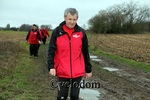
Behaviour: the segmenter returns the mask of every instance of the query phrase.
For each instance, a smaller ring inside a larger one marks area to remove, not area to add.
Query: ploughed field
[[[110,34],[104,35],[106,34],[96,34],[94,35],[90,35],[89,38],[90,38],[89,43],[90,44],[93,46],[96,46],[94,47],[99,48],[107,52],[127,58],[142,62],[146,62],[150,63],[150,34]]]

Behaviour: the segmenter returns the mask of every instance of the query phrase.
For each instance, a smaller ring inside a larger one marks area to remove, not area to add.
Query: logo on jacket
[[[37,32],[34,32],[34,34],[37,34]]]
[[[81,36],[76,34],[74,35],[73,36],[73,37],[78,38]]]
[[[60,35],[64,34],[60,32],[59,35]]]

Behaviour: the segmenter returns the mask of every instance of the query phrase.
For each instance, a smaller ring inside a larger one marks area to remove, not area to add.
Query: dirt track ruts
[[[94,76],[93,74],[94,79],[98,79],[101,84],[100,93],[101,91],[100,100],[149,100],[150,98],[150,73],[137,70],[130,67],[126,65],[116,62],[116,61],[101,57],[98,57],[103,61],[97,62],[96,61],[96,66],[101,68],[95,68],[94,68]],[[106,70],[104,71],[103,67],[112,67],[117,68],[120,70],[118,71],[110,72]],[[99,71],[98,69],[100,69]]]

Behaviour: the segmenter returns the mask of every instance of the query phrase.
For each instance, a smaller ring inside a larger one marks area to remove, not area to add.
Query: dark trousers
[[[66,100],[68,96],[69,90],[70,87],[70,100],[79,100],[79,96],[80,88],[79,84],[80,84],[82,77],[79,77],[77,78],[70,79],[66,78],[58,78],[58,95],[57,100]]]
[[[42,40],[44,45],[45,43],[46,45],[46,41],[47,37],[44,37]]]
[[[30,51],[30,56],[34,55],[36,58],[38,55],[39,44],[30,44],[30,49],[29,47]]]

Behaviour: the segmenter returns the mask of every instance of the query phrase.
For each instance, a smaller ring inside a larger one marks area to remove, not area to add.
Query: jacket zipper
[[[72,52],[71,43],[71,38],[68,34],[70,48],[70,67],[71,79],[72,77],[72,54],[71,56]]]

